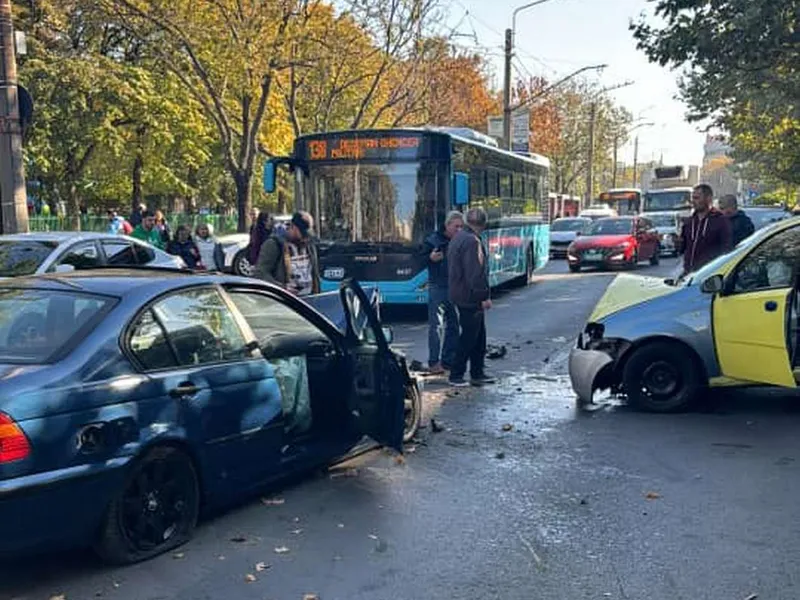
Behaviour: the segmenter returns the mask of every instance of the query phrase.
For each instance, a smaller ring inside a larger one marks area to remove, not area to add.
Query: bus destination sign
[[[331,136],[327,138],[310,140],[306,142],[306,159],[312,161],[360,160],[365,159],[382,159],[392,157],[412,158],[417,156],[421,143],[420,137],[405,136],[365,137],[356,136],[348,137]]]

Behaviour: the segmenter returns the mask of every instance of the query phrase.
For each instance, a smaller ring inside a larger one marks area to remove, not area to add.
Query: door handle
[[[775,301],[766,301],[764,305],[764,309],[769,312],[773,312],[777,310],[779,304]]]
[[[174,398],[185,398],[193,396],[199,391],[199,388],[190,382],[184,382],[177,387],[173,389],[169,392],[170,396]]]

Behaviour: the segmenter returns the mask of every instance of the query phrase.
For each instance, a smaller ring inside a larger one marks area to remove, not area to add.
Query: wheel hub
[[[680,387],[680,377],[678,372],[673,365],[665,361],[658,361],[647,368],[644,372],[642,378],[642,386],[644,390],[654,396],[668,396],[674,393]]]

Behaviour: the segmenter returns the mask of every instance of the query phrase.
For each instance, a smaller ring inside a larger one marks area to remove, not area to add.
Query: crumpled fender
[[[596,350],[586,350],[574,347],[569,354],[569,374],[572,386],[581,403],[588,404],[592,402],[593,394],[598,375],[615,360],[607,353]]]

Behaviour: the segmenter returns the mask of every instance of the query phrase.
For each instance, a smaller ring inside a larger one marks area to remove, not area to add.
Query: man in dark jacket
[[[679,244],[679,249],[683,254],[683,275],[692,272],[732,249],[732,235],[730,222],[723,214],[712,206],[713,190],[708,184],[699,184],[692,190],[693,215],[683,223]]]
[[[471,384],[478,385],[493,383],[494,380],[486,375],[484,368],[486,345],[485,310],[491,309],[490,290],[488,272],[488,257],[480,237],[487,224],[487,215],[481,208],[474,208],[467,211],[465,227],[450,242],[447,255],[448,269],[449,299],[458,309],[461,331],[455,360],[452,366],[449,378],[450,384],[457,387],[468,385],[464,378],[468,360],[470,364]]]
[[[459,332],[458,318],[455,309],[449,300],[447,252],[450,241],[463,227],[463,215],[459,212],[453,211],[448,214],[443,226],[438,230],[427,237],[423,245],[423,251],[428,267],[428,281],[429,365],[429,371],[433,374],[442,374],[451,368],[455,357]]]
[[[318,256],[310,234],[313,227],[313,219],[309,213],[302,211],[294,214],[283,235],[272,235],[261,247],[255,269],[255,277],[277,284],[299,296],[320,293],[320,283]]]
[[[751,219],[742,211],[738,209],[738,203],[735,195],[730,194],[721,198],[719,202],[719,209],[728,219],[731,225],[732,233],[732,245],[735,247],[740,242],[755,232],[755,227]]]

